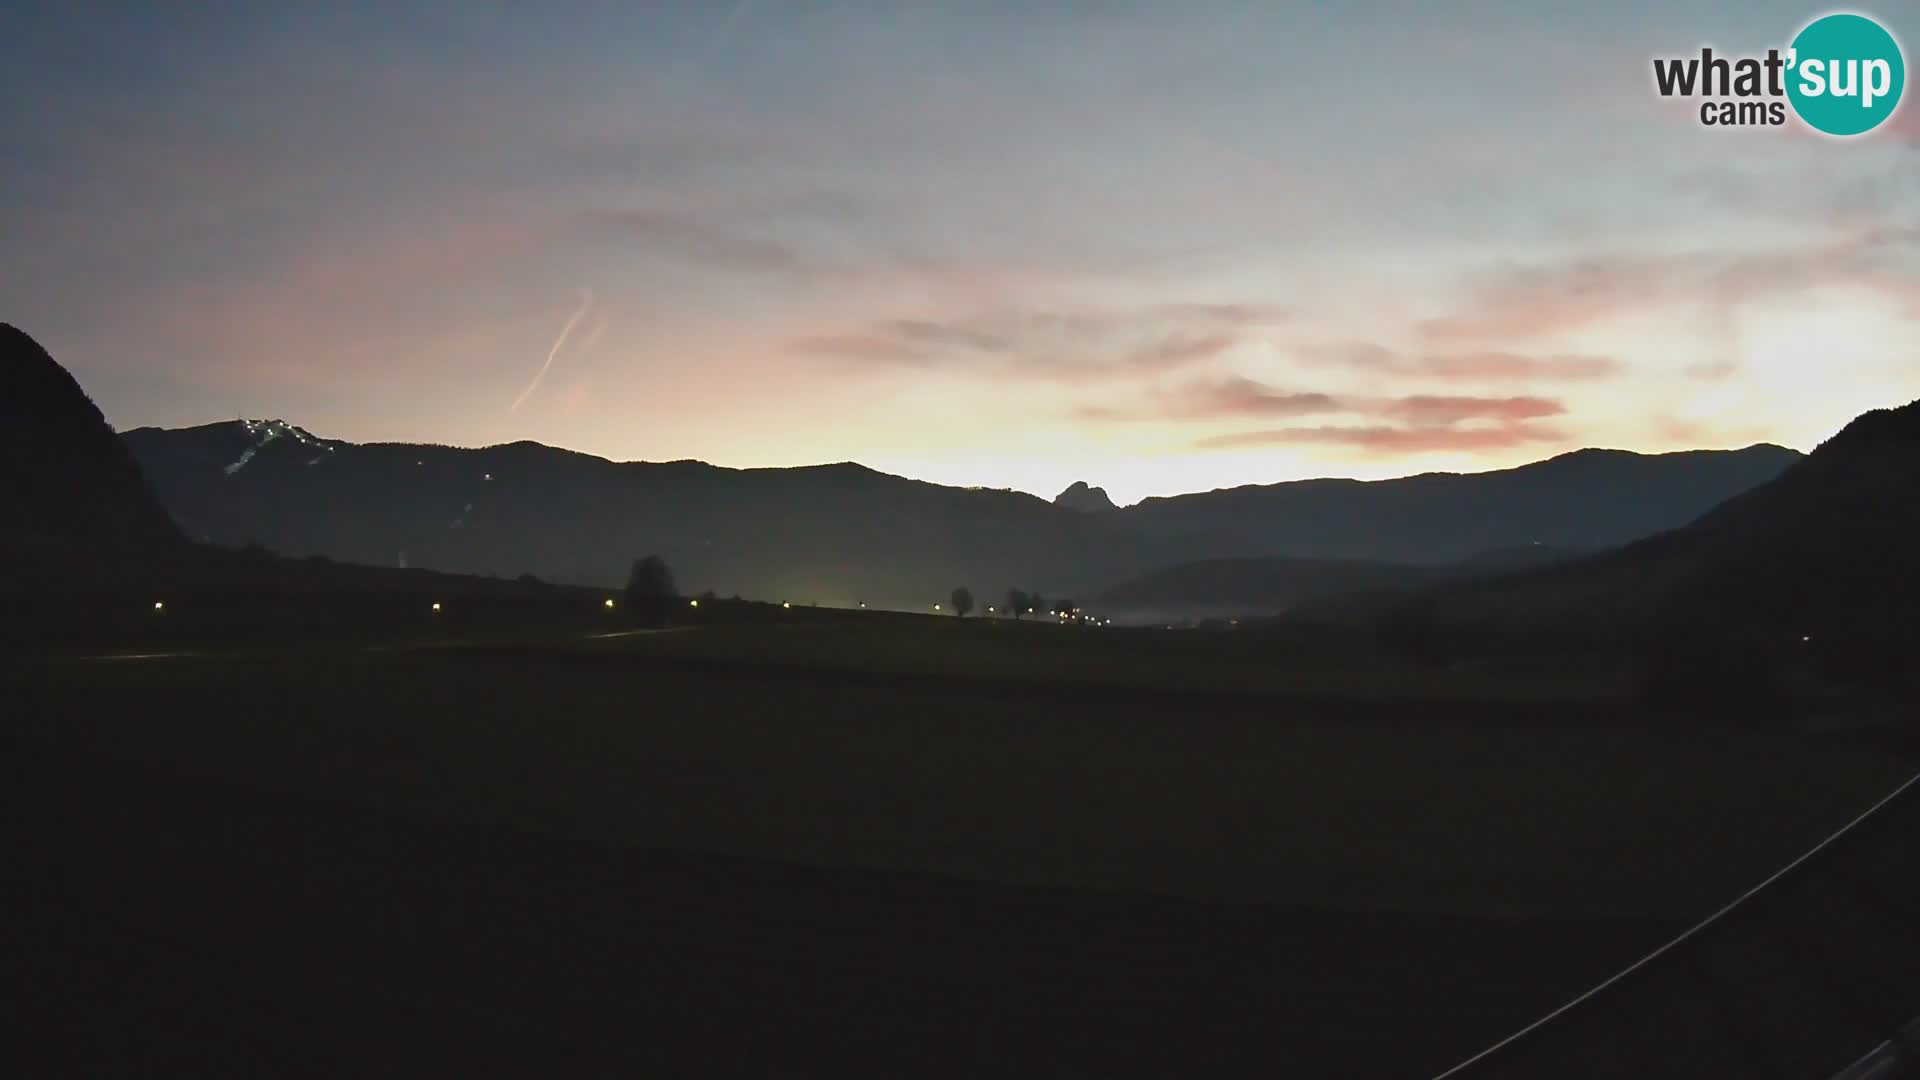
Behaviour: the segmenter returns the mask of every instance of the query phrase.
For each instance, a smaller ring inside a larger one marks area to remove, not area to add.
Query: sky
[[[1866,137],[1835,141],[1798,126],[1711,130],[1652,90],[1652,57],[1779,47],[1821,9],[1773,0],[1583,3],[982,0],[304,4],[262,2],[134,12],[81,2],[0,8],[0,310],[70,367],[119,429],[276,417],[331,438],[485,445],[530,439],[618,459],[775,466],[851,460],[919,479],[1053,494],[1077,479],[1106,487],[1116,500],[1327,475],[1372,477],[1506,467],[1588,445],[1654,451],[1773,442],[1808,450],[1863,410],[1920,399],[1920,104]],[[1920,7],[1883,0],[1875,14],[1916,54]]]

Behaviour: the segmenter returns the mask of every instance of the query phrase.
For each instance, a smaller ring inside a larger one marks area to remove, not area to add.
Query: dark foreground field
[[[1658,927],[1626,920],[1538,923],[1234,906],[607,848],[506,830],[375,814],[213,785],[165,781],[83,756],[8,748],[3,795],[7,819],[25,823],[8,888],[24,899],[7,921],[10,979],[25,992],[14,1049],[28,1058],[14,1075],[513,1075],[982,1076],[1417,1075],[1472,1050],[1651,942]]]
[[[965,673],[896,658],[953,645],[945,626],[888,630],[896,662],[859,664],[862,634],[812,627],[786,658],[771,630],[705,627],[663,635],[310,646],[117,659],[40,655],[5,667],[4,816],[17,827],[6,947],[24,995],[32,1073],[365,1074],[738,1075],[1418,1076],[1432,1073],[1543,1012],[1786,860],[1905,776],[1901,763],[1711,725],[1677,732],[1596,707],[1385,696],[1289,695],[1283,679],[1218,693],[1184,691],[1179,663],[1147,681],[1092,682],[1084,637],[969,638]],[[1086,678],[1036,682],[1054,642]]]

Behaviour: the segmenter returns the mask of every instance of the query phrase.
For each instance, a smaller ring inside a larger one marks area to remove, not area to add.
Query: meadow
[[[314,596],[255,597],[223,612],[189,593],[158,614],[122,597],[112,631],[87,644],[82,612],[65,636],[0,658],[0,812],[23,826],[15,874],[24,906],[8,951],[36,991],[27,1020],[47,1067],[111,1073],[163,1063],[191,1072],[434,1072],[456,1061],[521,1073],[978,1076],[1018,1065],[1056,1075],[1431,1075],[1566,1000],[1767,875],[1902,780],[1911,765],[1885,753],[1756,730],[1739,716],[1653,716],[1605,672],[1489,672],[1413,666],[1339,640],[1232,631],[1111,630],[721,603],[638,626],[590,590],[464,595],[425,588],[317,609]]]
[[[1074,629],[883,615],[811,617],[630,632],[605,622],[515,636],[501,627],[446,628],[365,648],[345,641],[206,649],[156,644],[123,660],[54,655],[10,667],[9,734],[99,750],[172,770],[406,813],[508,825],[634,847],[698,850],[824,865],[915,870],[978,880],[1334,908],[1488,915],[1686,918],[1723,902],[1860,810],[1908,774],[1906,763],[1870,752],[1744,729],[1737,721],[1650,724],[1629,699],[1583,683],[1390,668],[1385,662],[1279,654],[1252,634]]]

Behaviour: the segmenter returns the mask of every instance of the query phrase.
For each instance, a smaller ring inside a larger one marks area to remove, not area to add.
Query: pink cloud
[[[1416,329],[1430,346],[1450,347],[1545,338],[1615,318],[1678,305],[1727,305],[1758,301],[1824,287],[1851,287],[1876,292],[1905,305],[1920,287],[1920,230],[1834,211],[1826,220],[1840,235],[1831,241],[1794,247],[1738,251],[1707,251],[1668,255],[1595,257],[1563,263],[1504,268],[1482,280],[1452,314],[1425,320]],[[1471,353],[1492,369],[1511,362],[1512,353]],[[1561,356],[1557,365],[1570,372],[1582,367]],[[1598,365],[1589,367],[1590,374],[1603,373]]]
[[[1080,418],[1096,420],[1196,420],[1229,417],[1290,417],[1348,411],[1350,404],[1332,395],[1320,392],[1283,390],[1240,376],[1229,376],[1217,379],[1196,380],[1173,389],[1154,393],[1146,404],[1130,408],[1086,406],[1075,411]]]
[[[1439,346],[1495,340],[1534,339],[1584,327],[1634,308],[1656,304],[1666,297],[1664,267],[1635,260],[1590,260],[1548,269],[1508,270],[1482,285],[1460,312],[1423,321],[1417,329],[1424,340]]]
[[[787,352],[838,359],[864,366],[915,369],[948,368],[983,375],[1081,380],[1110,377],[1155,375],[1198,366],[1239,346],[1248,327],[1286,317],[1279,309],[1253,305],[1183,303],[1101,308],[1034,309],[1006,306],[955,315],[921,315],[888,319],[853,327],[811,331],[786,338]]]
[[[1559,402],[1537,397],[1514,397],[1500,398],[1420,395],[1398,400],[1387,405],[1382,413],[1419,427],[1449,426],[1473,419],[1485,419],[1511,423],[1565,414],[1566,408]]]
[[[1566,414],[1563,402],[1534,396],[1492,397],[1431,395],[1385,398],[1335,395],[1321,392],[1282,390],[1239,375],[1220,379],[1197,381],[1153,395],[1146,404],[1132,408],[1088,406],[1075,411],[1080,419],[1104,421],[1153,420],[1195,421],[1243,418],[1288,418],[1343,413],[1377,422],[1365,427],[1319,427],[1216,437],[1219,441],[1203,440],[1203,445],[1240,445],[1250,442],[1285,441],[1346,441],[1359,445],[1416,447],[1426,441],[1451,445],[1509,445],[1508,439],[1527,441],[1538,432],[1526,422]],[[1479,420],[1508,430],[1505,436],[1489,433],[1491,429],[1458,427]]]
[[[1272,445],[1326,444],[1348,446],[1383,454],[1411,454],[1442,451],[1471,451],[1508,449],[1529,444],[1560,441],[1564,435],[1555,429],[1525,424],[1512,424],[1493,427],[1450,428],[1405,428],[1376,425],[1372,426],[1288,428],[1214,436],[1195,441],[1196,448],[1219,449]]]
[[[1439,379],[1488,380],[1589,380],[1615,375],[1622,370],[1618,361],[1610,357],[1587,354],[1557,354],[1535,355],[1497,350],[1404,354],[1372,342],[1354,342],[1337,344],[1308,346],[1298,352],[1308,363],[1354,368],[1378,373]]]

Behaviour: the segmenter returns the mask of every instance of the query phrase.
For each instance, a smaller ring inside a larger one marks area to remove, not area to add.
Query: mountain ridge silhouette
[[[173,523],[149,486],[134,456],[72,374],[30,335],[10,324],[0,322],[0,533],[15,539],[48,542],[75,540],[113,544],[170,543],[178,538]]]
[[[921,607],[961,583],[996,593],[1010,586],[1089,596],[1132,577],[1193,560],[1274,556],[1443,565],[1493,550],[1545,543],[1558,548],[1602,549],[1686,522],[1726,498],[1777,475],[1800,454],[1773,446],[1646,456],[1622,451],[1576,453],[1508,470],[1375,481],[1307,480],[1169,497],[1094,513],[1004,489],[948,487],[888,474],[854,462],[739,470],[692,461],[620,462],[525,441],[472,449],[402,443],[351,444],[315,437],[334,449],[323,456],[283,438],[257,447],[243,423],[226,422],[182,429],[136,428],[125,436],[165,502],[191,534],[228,547],[256,543],[286,553],[392,566],[403,551],[410,565],[467,573],[534,574],[548,580],[612,585],[637,552],[660,552],[686,586],[779,599]],[[225,472],[250,446],[256,451],[242,469]]]

